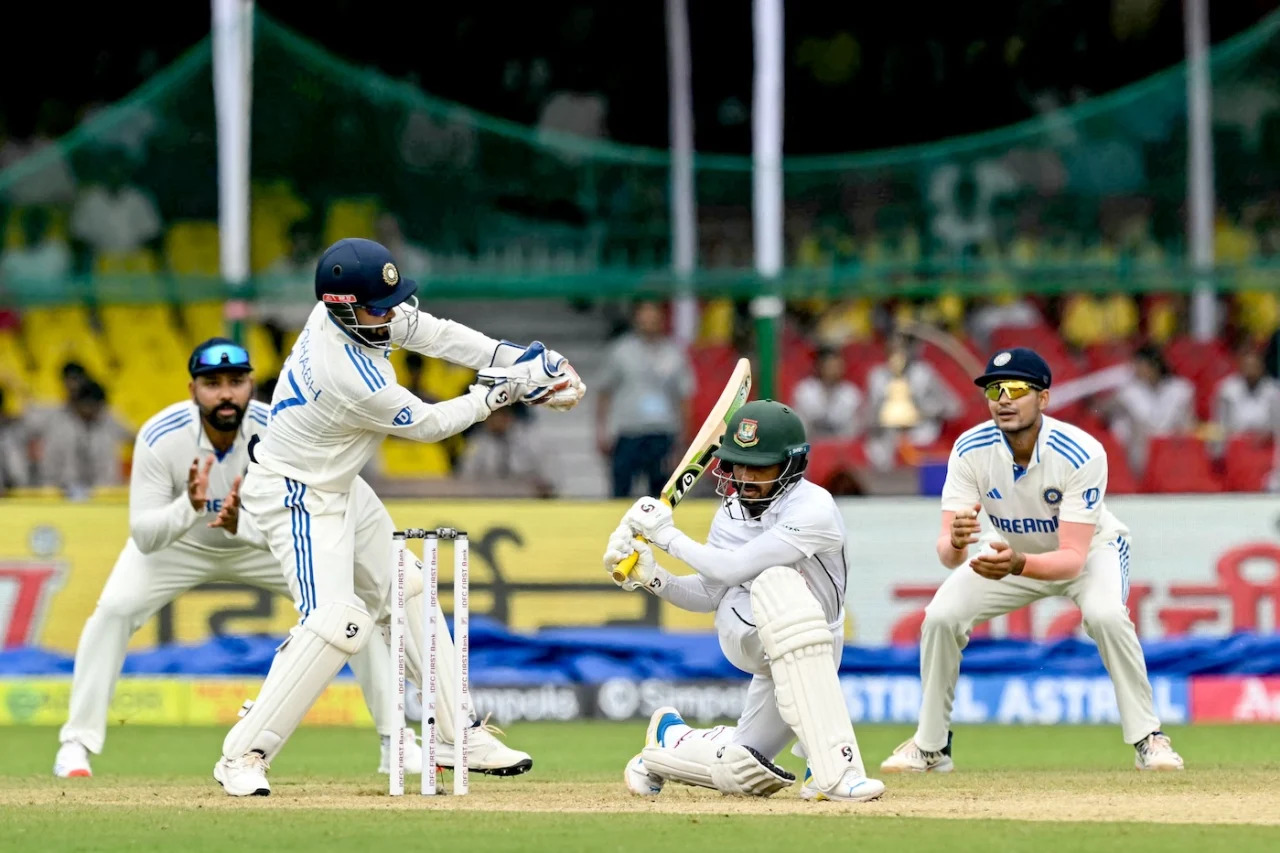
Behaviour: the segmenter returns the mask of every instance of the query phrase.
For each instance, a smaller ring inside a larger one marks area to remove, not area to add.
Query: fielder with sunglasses
[[[467,327],[417,310],[417,283],[402,278],[394,258],[382,244],[350,237],[327,248],[318,263],[314,283],[318,302],[283,365],[269,409],[270,426],[264,438],[249,447],[250,465],[236,499],[261,531],[290,588],[301,619],[279,649],[256,699],[246,703],[242,718],[227,735],[213,776],[230,796],[266,795],[271,791],[265,772],[310,708],[348,659],[370,645],[377,649],[374,659],[389,669],[388,635],[394,524],[382,502],[359,474],[387,435],[431,443],[459,433],[498,409],[519,402],[568,411],[580,401],[586,388],[563,356],[535,342],[527,347],[495,340]],[[442,631],[438,756],[441,766],[451,767],[455,726],[471,726],[469,768],[502,776],[523,773],[532,766],[529,756],[506,747],[476,720],[451,719],[448,634]],[[477,381],[464,396],[429,405],[400,385],[388,356],[397,347],[478,370]],[[417,639],[407,643],[409,681],[421,685],[422,663]],[[422,636],[421,607],[410,601],[406,608],[410,636]],[[422,593],[421,572],[410,572],[411,598]]]
[[[193,587],[212,581],[239,582],[291,597],[280,568],[254,527],[223,508],[226,497],[234,491],[248,464],[247,446],[252,439],[265,433],[269,407],[253,400],[252,365],[247,351],[230,340],[215,337],[197,346],[189,358],[190,399],[166,407],[144,424],[135,442],[130,485],[130,535],[111,572],[94,611],[84,626],[75,657],[68,721],[63,727],[53,773],[60,777],[91,777],[89,753],[100,754],[104,746],[109,703],[132,635],[159,610]],[[375,719],[382,719],[389,673],[365,652],[349,661]],[[382,729],[382,772],[389,772],[388,731]],[[412,748],[406,763],[421,770],[421,749]]]
[[[1183,765],[1156,717],[1143,653],[1126,607],[1130,545],[1129,530],[1106,508],[1107,458],[1102,445],[1082,429],[1045,415],[1052,375],[1046,362],[1030,349],[1016,348],[996,353],[975,383],[984,390],[992,420],[962,433],[953,446],[942,496],[942,523],[935,549],[942,564],[953,571],[927,606],[921,640],[922,701],[917,732],[880,765],[883,772],[946,772],[954,769],[950,720],[961,655],[974,626],[1048,596],[1067,596],[1079,606],[1086,632],[1096,643],[1114,686],[1124,741],[1135,746],[1135,766],[1140,770],[1179,770]],[[991,529],[983,535],[978,515],[985,510]],[[984,543],[974,556],[971,545]]]

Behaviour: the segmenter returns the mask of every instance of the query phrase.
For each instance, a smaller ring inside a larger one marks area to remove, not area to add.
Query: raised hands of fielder
[[[209,473],[214,462],[214,456],[210,455],[204,461],[203,465],[198,457],[194,459],[188,471],[187,492],[191,505],[196,512],[203,512],[208,498],[208,487]]]
[[[224,500],[215,520],[207,525],[211,528],[223,528],[230,534],[234,536],[238,531],[239,509],[239,490],[242,478],[236,477],[228,494]]]

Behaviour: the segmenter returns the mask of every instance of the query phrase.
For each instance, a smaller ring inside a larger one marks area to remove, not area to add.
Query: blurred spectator
[[[1265,375],[1262,357],[1254,347],[1246,345],[1237,352],[1237,371],[1226,377],[1219,383],[1214,396],[1213,419],[1223,439],[1242,434],[1269,436],[1275,431],[1280,408],[1280,381]]]
[[[410,351],[405,354],[405,362],[406,378],[404,387],[425,403],[432,404],[439,402],[438,398],[426,391],[424,387],[425,363],[425,358],[418,353]]]
[[[6,409],[5,389],[0,388],[0,496],[15,488],[27,486],[30,481],[29,460],[27,450],[26,432],[21,421],[8,415]]]
[[[793,408],[805,423],[810,439],[836,437],[851,438],[860,434],[865,427],[865,413],[862,406],[862,394],[856,386],[845,378],[845,363],[842,353],[835,349],[823,349],[818,355],[815,366],[815,375],[800,380],[793,392]]]
[[[869,460],[879,471],[894,468],[899,442],[903,439],[917,447],[927,446],[939,441],[945,421],[960,416],[963,410],[962,403],[932,365],[920,357],[920,344],[913,339],[896,334],[890,343],[889,360],[872,368],[868,375],[869,418],[871,429],[866,447]],[[895,357],[903,362],[901,375],[905,378],[918,419],[914,426],[902,430],[880,426],[879,415],[886,401],[890,383],[898,376],[894,366]]]
[[[600,452],[611,460],[611,492],[614,497],[630,497],[635,477],[640,474],[645,480],[647,494],[657,496],[668,475],[667,461],[674,442],[688,424],[695,382],[693,369],[683,349],[665,333],[663,312],[660,303],[642,300],[633,307],[632,332],[622,336],[610,348],[600,375],[591,383],[597,398],[597,444]]]
[[[1034,329],[1044,325],[1044,320],[1038,308],[1029,299],[1014,292],[1010,291],[996,296],[976,300],[969,316],[968,325],[973,341],[981,352],[990,349],[991,336],[998,330],[1007,328]]]
[[[4,118],[0,115],[0,169],[6,169],[29,158],[40,157],[30,165],[39,166],[19,176],[5,191],[6,200],[14,206],[69,205],[75,197],[76,181],[67,159],[57,141],[59,134],[57,114],[61,107],[56,101],[46,101],[41,108],[34,132],[28,137],[8,136]]]
[[[1151,346],[1143,346],[1133,356],[1134,381],[1117,392],[1104,408],[1112,420],[1112,431],[1127,448],[1131,466],[1135,472],[1145,471],[1148,441],[1154,437],[1189,433],[1194,429],[1195,387],[1189,380],[1173,374],[1159,350]]]
[[[53,237],[51,230],[51,215],[49,209],[39,206],[24,208],[18,216],[23,239],[21,246],[9,249],[0,256],[0,281],[9,286],[11,293],[15,290],[21,291],[23,283],[48,284],[65,281],[71,273],[72,261],[70,249],[66,243]]]
[[[102,156],[102,176],[100,180],[82,188],[76,199],[71,218],[71,234],[94,256],[122,256],[144,249],[159,250],[162,233],[162,224],[159,211],[151,195],[131,182],[129,157],[123,150],[115,150]]]
[[[399,218],[394,213],[384,212],[377,217],[375,224],[375,240],[387,247],[405,274],[411,277],[421,277],[429,274],[432,266],[429,254],[426,249],[408,241],[404,235]]]
[[[81,497],[95,487],[123,485],[124,481],[120,452],[122,443],[133,440],[133,432],[108,410],[104,388],[91,380],[78,388],[70,404],[52,421],[44,438],[40,461],[40,485],[58,487],[72,497]]]
[[[556,493],[551,478],[547,476],[547,455],[534,439],[530,427],[518,421],[510,406],[494,411],[478,429],[471,432],[455,473],[456,477],[476,481],[488,481],[501,482],[516,481],[529,484],[539,497],[552,497]]]

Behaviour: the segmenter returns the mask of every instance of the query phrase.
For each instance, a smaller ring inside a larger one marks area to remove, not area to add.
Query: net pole
[[[755,267],[761,290],[750,304],[756,332],[759,395],[762,399],[775,397],[780,332],[779,327],[783,311],[782,299],[772,293],[783,264],[782,155],[783,117],[783,22],[781,0],[754,0],[753,11],[754,55],[755,59],[753,103],[753,203]]]
[[[1195,278],[1195,286],[1191,309],[1191,333],[1198,340],[1211,340],[1217,332],[1217,306],[1213,271],[1215,263],[1214,228],[1215,193],[1211,123],[1211,81],[1208,57],[1208,21],[1207,0],[1184,0],[1184,25],[1187,56],[1188,146],[1188,239]]]
[[[669,74],[669,115],[671,158],[671,229],[672,263],[677,285],[674,309],[673,335],[681,343],[687,345],[695,339],[698,320],[698,306],[692,290],[697,251],[696,194],[693,169],[694,143],[691,84],[691,54],[686,0],[665,0]]]
[[[225,316],[231,326],[229,332],[235,340],[242,342],[241,322],[246,314],[245,290],[250,274],[250,196],[249,189],[251,86],[254,0],[212,0],[214,89],[217,127],[220,274],[229,291]]]

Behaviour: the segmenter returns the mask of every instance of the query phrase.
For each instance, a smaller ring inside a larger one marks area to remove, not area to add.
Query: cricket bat
[[[734,415],[747,401],[752,383],[750,363],[748,359],[740,358],[727,384],[673,473],[667,481],[658,497],[665,503],[674,509],[700,479],[708,465],[714,461],[713,454],[720,446],[727,425]],[[619,583],[624,581],[638,560],[638,553],[633,553],[617,565],[613,573],[614,580]]]

